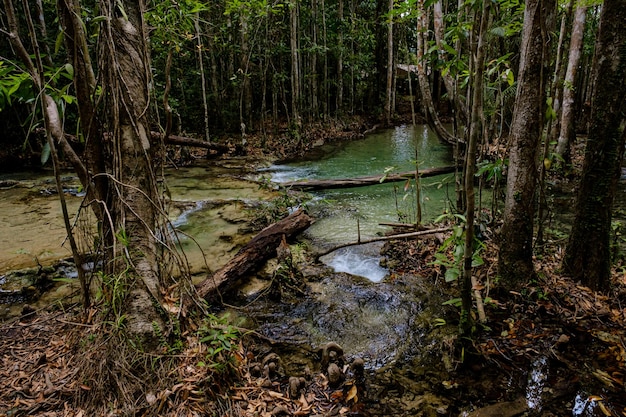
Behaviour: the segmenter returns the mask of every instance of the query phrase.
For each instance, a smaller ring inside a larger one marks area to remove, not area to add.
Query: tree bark
[[[391,126],[393,91],[394,58],[393,49],[393,22],[394,18],[393,14],[394,4],[394,0],[389,0],[388,12],[387,37],[387,60],[386,83],[385,117],[387,126]]]
[[[338,0],[338,19],[340,23],[338,29],[338,38],[337,75],[337,93],[335,109],[337,114],[341,114],[343,107],[343,91],[344,87],[343,78],[343,66],[344,46],[344,42],[343,38],[344,34],[344,25],[343,21],[344,17],[344,0]]]
[[[510,137],[511,146],[507,179],[507,189],[501,234],[498,268],[504,286],[510,289],[518,289],[521,284],[535,276],[532,258],[533,250],[533,225],[536,198],[535,193],[538,174],[536,158],[542,128],[543,90],[543,73],[545,41],[543,28],[547,17],[555,7],[555,0],[528,0],[524,14],[524,23],[516,99]]]
[[[301,89],[300,72],[300,55],[298,49],[298,7],[299,2],[292,0],[290,0],[288,5],[289,9],[290,35],[291,70],[291,103],[293,122],[294,127],[299,133],[300,119]]]
[[[372,176],[352,178],[340,179],[315,180],[295,181],[279,183],[280,187],[305,190],[315,190],[345,188],[358,187],[374,185],[382,183],[404,181],[415,177],[415,171],[411,171],[397,174]],[[435,176],[454,172],[455,166],[446,166],[420,170],[418,175],[423,178]]]
[[[267,260],[276,255],[276,249],[280,243],[283,236],[289,238],[303,231],[311,225],[312,219],[301,209],[284,219],[264,229],[242,248],[238,252],[226,265],[210,277],[197,285],[198,295],[211,302],[219,294],[223,294],[232,290],[251,274]]]
[[[427,47],[426,36],[428,29],[428,14],[426,9],[424,0],[418,0],[419,14],[417,21],[417,67],[418,83],[420,90],[422,100],[422,104],[425,108],[426,114],[426,119],[429,126],[436,133],[440,140],[452,144],[463,142],[447,131],[441,122],[436,111],[433,100],[426,72],[424,53]]]
[[[626,134],[623,129],[626,107],[626,84],[624,80],[626,76],[626,3],[621,0],[606,0],[602,7],[599,33],[597,37],[593,70],[594,93],[591,105],[591,123],[587,140],[583,170],[579,191],[576,212],[563,263],[563,269],[575,279],[596,290],[606,290],[610,283],[611,248],[610,243],[613,198],[619,177]]]
[[[571,143],[575,138],[576,133],[574,116],[575,106],[575,96],[574,85],[582,50],[587,7],[583,5],[578,5],[575,12],[570,43],[569,57],[563,89],[563,96],[561,116],[560,131],[557,143],[556,152],[563,160],[568,161],[570,158],[569,152]]]
[[[109,3],[103,4],[104,13],[112,18],[104,26],[108,36],[103,49],[101,64],[108,68],[104,76],[103,92],[112,108],[112,117],[109,121],[112,128],[110,143],[112,174],[117,195],[113,198],[114,204],[110,209],[114,235],[126,237],[114,246],[105,272],[122,276],[128,289],[124,309],[128,318],[127,328],[130,334],[137,338],[147,350],[155,349],[160,342],[155,332],[153,323],[158,323],[164,328],[162,320],[154,307],[154,303],[162,303],[156,235],[152,231],[156,229],[159,200],[152,162],[154,158],[147,114],[150,66],[143,15],[146,6],[141,3],[125,1],[120,5]],[[124,6],[125,16],[119,15],[115,9]]]
[[[462,292],[461,296],[462,302],[460,327],[463,335],[470,336],[473,323],[471,318],[472,302],[472,288],[476,287],[477,282],[472,273],[472,264],[474,252],[474,234],[475,200],[474,180],[476,167],[476,157],[478,142],[482,138],[483,96],[483,82],[485,54],[485,39],[487,27],[488,3],[484,0],[482,10],[476,18],[479,27],[474,66],[475,70],[473,85],[473,91],[470,132],[466,155],[464,175],[464,189],[466,213],[466,217],[462,281]],[[473,290],[480,322],[484,322],[486,319],[480,290]]]

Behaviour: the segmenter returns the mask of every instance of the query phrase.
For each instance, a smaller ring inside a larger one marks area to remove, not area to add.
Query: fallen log
[[[174,135],[170,135],[163,141],[167,144],[192,147],[199,147],[215,151],[219,154],[221,154],[229,152],[229,146],[222,144],[200,140],[188,137]],[[152,140],[160,140],[163,138],[163,134],[152,130],[150,133]],[[79,142],[79,139],[74,135],[68,133],[64,133],[64,137],[69,141],[74,142]],[[45,130],[42,128],[37,128],[36,133],[45,134]],[[105,138],[109,136],[109,133],[104,133]]]
[[[446,232],[452,229],[448,227],[443,227],[445,228],[429,229],[420,231],[397,234],[362,240],[355,242],[351,242],[339,245],[318,254],[314,257],[317,259],[330,253],[342,248],[359,245],[382,241],[395,240],[434,234]]]
[[[167,144],[183,146],[204,148],[215,151],[221,154],[229,152],[229,147],[226,145],[192,138],[173,135],[169,135],[165,140],[166,145]],[[151,138],[159,140],[164,136],[159,132],[151,131]]]
[[[288,238],[301,232],[310,226],[312,222],[312,218],[308,216],[304,210],[300,209],[282,220],[267,227],[257,234],[250,242],[240,249],[236,255],[225,266],[197,285],[198,295],[208,301],[212,301],[216,295],[226,293],[232,290],[246,279],[266,261],[276,255],[276,250],[280,243],[283,236]]]
[[[304,180],[279,183],[280,187],[305,190],[316,190],[340,188],[348,188],[374,185],[380,183],[404,181],[415,177],[415,171],[386,175],[370,176],[353,178],[339,179],[315,180]],[[422,178],[445,174],[454,172],[455,166],[445,166],[420,170],[419,173]]]

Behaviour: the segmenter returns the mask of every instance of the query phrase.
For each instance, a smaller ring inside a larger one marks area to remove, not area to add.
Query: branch
[[[326,255],[336,250],[346,247],[359,245],[371,243],[380,241],[384,241],[409,238],[414,237],[418,237],[437,233],[441,233],[452,230],[447,226],[446,228],[431,229],[422,231],[406,233],[398,234],[375,238],[348,243],[342,244],[334,247],[321,253],[316,255],[316,259]]]

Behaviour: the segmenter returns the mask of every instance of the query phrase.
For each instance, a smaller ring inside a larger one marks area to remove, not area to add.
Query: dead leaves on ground
[[[0,379],[3,383],[3,388],[0,392],[0,411],[8,415],[18,414],[25,415],[78,417],[83,415],[69,404],[75,390],[81,389],[74,377],[78,370],[73,366],[72,359],[73,355],[69,348],[68,338],[70,325],[61,321],[58,315],[38,316],[27,322],[15,322],[3,325],[0,331]]]

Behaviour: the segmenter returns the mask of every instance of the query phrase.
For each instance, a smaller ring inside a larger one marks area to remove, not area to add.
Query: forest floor
[[[479,325],[470,347],[465,351],[452,348],[453,364],[442,371],[448,376],[433,383],[432,390],[450,401],[442,406],[423,403],[393,402],[394,412],[381,406],[382,399],[368,396],[368,375],[359,363],[343,364],[332,371],[305,375],[303,379],[272,375],[278,365],[274,355],[256,348],[260,341],[252,334],[231,347],[230,363],[231,383],[213,377],[216,371],[198,364],[199,336],[187,335],[188,347],[179,354],[178,383],[159,391],[146,390],[145,398],[136,400],[147,404],[133,415],[228,416],[367,416],[372,415],[425,416],[447,415],[454,416],[626,416],[626,268],[621,260],[614,266],[610,293],[600,295],[559,274],[564,238],[556,235],[548,237],[542,253],[535,261],[537,276],[517,292],[503,292],[494,280],[498,245],[488,238],[481,254],[485,264],[475,269],[486,304],[487,322]],[[55,416],[80,417],[90,415],[76,405],[76,398],[89,394],[91,384],[78,378],[80,347],[94,329],[77,306],[56,307],[49,311],[30,312],[18,319],[0,324],[0,380],[4,382],[0,395],[0,416]],[[386,245],[385,256],[392,261],[392,274],[412,274],[434,282],[444,282],[444,267],[431,264],[442,242],[434,238],[417,241],[398,241]],[[441,318],[450,326],[458,319],[458,310],[450,308],[450,316]],[[560,179],[562,188],[574,189],[575,177]],[[453,282],[446,287],[452,297],[458,292]]]

